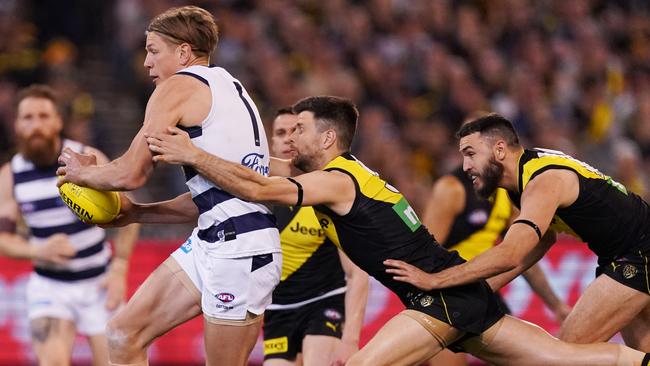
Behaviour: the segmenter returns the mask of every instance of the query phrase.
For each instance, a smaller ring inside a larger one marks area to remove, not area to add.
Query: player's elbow
[[[242,193],[245,196],[241,198],[243,198],[250,201],[277,204],[284,204],[286,200],[282,197],[284,196],[281,191],[277,189],[274,185],[266,182],[256,183],[247,185],[246,189],[244,189]]]
[[[523,267],[525,263],[525,255],[523,255],[514,250],[509,250],[505,255],[501,257],[500,263],[502,272],[509,271],[519,267]]]

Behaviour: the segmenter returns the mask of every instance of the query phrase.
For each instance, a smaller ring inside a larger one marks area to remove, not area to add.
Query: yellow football
[[[118,215],[120,211],[120,197],[117,192],[107,191],[101,191],[86,187],[79,186],[71,183],[64,183],[58,190],[63,201],[83,222],[97,224],[104,224],[113,221]]]

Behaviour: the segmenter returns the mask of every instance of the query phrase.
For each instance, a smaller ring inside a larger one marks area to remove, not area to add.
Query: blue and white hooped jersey
[[[75,256],[65,265],[44,264],[39,262],[34,262],[34,271],[42,276],[63,281],[72,281],[92,278],[100,275],[105,272],[111,257],[111,250],[106,240],[105,231],[101,228],[83,223],[61,200],[56,183],[57,179],[56,174],[57,164],[47,167],[36,167],[32,162],[27,160],[20,154],[16,154],[11,161],[11,169],[13,174],[14,190],[14,196],[22,215],[30,231],[30,243],[37,245],[46,241],[48,237],[58,233],[68,234],[71,243],[77,251]],[[73,141],[63,139],[63,145],[81,153],[83,144]]]
[[[208,116],[199,126],[179,127],[187,131],[195,145],[212,154],[226,160],[244,165],[263,175],[268,176],[270,160],[268,144],[264,128],[256,106],[240,82],[228,73],[225,69],[218,67],[192,66],[177,73],[196,78],[210,87],[212,98],[212,104]],[[265,205],[242,200],[223,190],[212,182],[200,175],[192,167],[184,166],[185,178],[193,199],[199,210],[198,224],[193,233],[210,251],[211,256],[223,258],[234,258],[281,251],[279,236],[274,216]]]

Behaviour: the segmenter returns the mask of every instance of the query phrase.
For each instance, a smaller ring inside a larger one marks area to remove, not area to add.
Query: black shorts
[[[495,293],[496,296],[498,305],[500,310],[505,314],[512,314],[512,313],[508,305],[502,295],[498,292]]]
[[[615,259],[599,259],[596,271],[596,277],[602,274],[605,274],[620,283],[626,286],[650,295],[650,285],[648,269],[650,260],[650,250],[636,250],[636,253],[632,252],[619,257]]]
[[[426,291],[416,290],[409,292],[403,302],[407,308],[423,312],[460,330],[467,334],[449,347],[454,351],[463,351],[457,345],[468,337],[479,335],[493,325],[504,316],[497,296],[485,281],[438,290]]]
[[[302,341],[306,335],[321,335],[342,338],[342,326],[345,319],[344,294],[340,294],[312,303],[308,304],[296,309],[284,310],[267,310],[264,315],[263,333],[264,339],[264,359],[277,358],[289,360],[295,360],[297,354],[302,351]]]

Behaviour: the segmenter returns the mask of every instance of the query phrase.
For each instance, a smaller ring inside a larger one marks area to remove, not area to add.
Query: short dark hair
[[[294,113],[292,107],[282,107],[277,110],[274,118],[276,118],[282,115],[287,115],[285,114],[294,115]]]
[[[179,44],[186,43],[190,45],[193,52],[199,56],[209,56],[216,47],[218,40],[218,27],[211,13],[206,10],[196,6],[182,6],[184,7],[171,8],[155,17],[147,27],[147,32],[155,32],[161,35],[173,44]]]
[[[53,88],[49,86],[41,84],[32,84],[18,92],[16,100],[16,107],[22,100],[29,98],[38,98],[50,100],[54,106],[58,114],[62,116],[62,109],[58,98],[56,93]]]
[[[333,96],[313,96],[302,99],[292,106],[293,114],[298,114],[304,111],[312,112],[317,123],[320,124],[319,129],[324,130],[326,126],[332,128],[337,132],[338,148],[345,150],[349,150],[355,133],[359,114],[358,110],[354,103],[349,99]]]
[[[520,145],[518,136],[511,122],[504,117],[496,113],[490,113],[470,120],[462,125],[456,134],[456,138],[461,138],[477,132],[492,137],[499,137],[504,139],[509,146],[514,147],[519,147]]]

